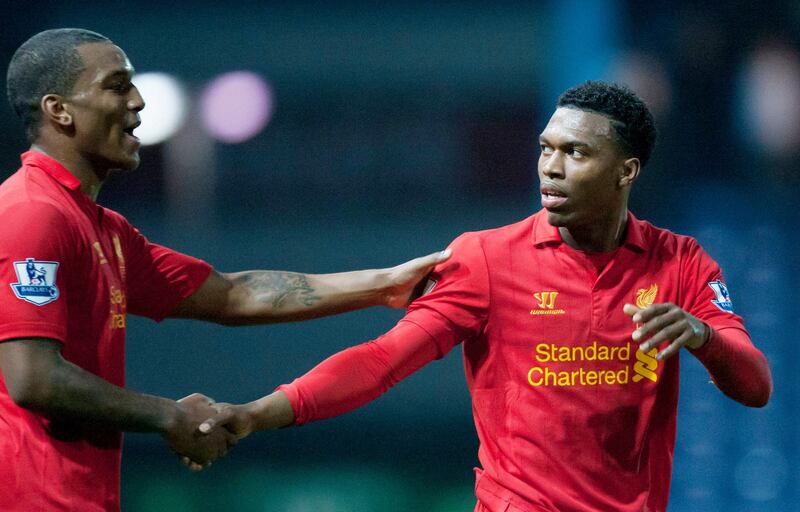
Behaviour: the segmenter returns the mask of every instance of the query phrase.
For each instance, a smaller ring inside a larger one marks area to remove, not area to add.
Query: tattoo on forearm
[[[250,288],[255,298],[262,302],[270,302],[274,308],[278,309],[291,304],[300,304],[309,307],[320,301],[321,297],[315,295],[315,289],[309,284],[305,275],[297,273],[274,271],[260,271],[245,273],[241,278],[246,286]]]

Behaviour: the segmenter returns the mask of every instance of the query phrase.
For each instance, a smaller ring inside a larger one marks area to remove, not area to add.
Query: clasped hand
[[[239,437],[228,429],[221,426],[204,432],[199,432],[199,426],[208,419],[218,414],[215,402],[210,398],[198,393],[195,393],[177,401],[177,411],[173,419],[164,431],[163,436],[172,450],[181,457],[181,461],[192,470],[200,470],[210,465],[212,461],[225,455],[230,448],[238,441]]]

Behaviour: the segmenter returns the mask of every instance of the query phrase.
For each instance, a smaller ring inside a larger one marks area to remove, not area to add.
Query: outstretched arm
[[[180,318],[190,318],[215,322],[228,325],[242,325],[304,320],[379,305],[397,308],[404,307],[419,294],[419,284],[436,264],[447,260],[451,253],[447,250],[414,259],[392,268],[315,275],[281,271],[269,271],[257,270],[232,273],[219,273],[214,271],[200,288],[192,295],[182,301],[170,316]]]
[[[212,431],[213,427],[224,426],[240,438],[255,431],[279,428],[293,424],[297,425],[346,413],[380,396],[394,385],[434,359],[441,358],[444,354],[432,337],[423,329],[412,322],[402,320],[394,329],[375,340],[349,348],[332,356],[289,385],[280,386],[276,392],[244,405],[215,404],[219,414],[200,425],[200,432]]]
[[[235,443],[235,438],[222,431],[216,432],[204,439],[195,435],[196,426],[214,412],[211,400],[196,394],[177,402],[160,397],[132,392],[114,385],[64,359],[61,354],[61,345],[57,340],[43,339],[17,339],[0,343],[0,366],[9,394],[18,406],[52,419],[56,424],[67,425],[87,431],[105,430],[159,432],[175,452],[187,456],[201,466],[224,454],[230,444]]]

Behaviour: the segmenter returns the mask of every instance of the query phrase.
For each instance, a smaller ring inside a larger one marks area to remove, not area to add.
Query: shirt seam
[[[490,310],[490,305],[492,302],[492,297],[493,295],[491,274],[488,269],[489,267],[488,260],[486,256],[483,237],[479,237],[479,245],[484,263],[484,271],[488,285],[487,298],[486,296],[487,303],[484,311],[482,315],[481,327],[480,332],[484,332],[489,322]]]

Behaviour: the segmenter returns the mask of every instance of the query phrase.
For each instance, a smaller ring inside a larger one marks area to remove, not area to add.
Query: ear
[[[639,175],[641,168],[641,161],[637,158],[629,158],[624,161],[620,169],[620,173],[618,183],[620,188],[629,187],[635,182]]]
[[[40,108],[43,114],[43,119],[54,123],[64,128],[71,126],[73,123],[72,115],[66,110],[62,96],[55,94],[47,94],[41,98],[40,104]]]

